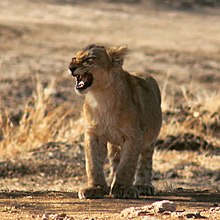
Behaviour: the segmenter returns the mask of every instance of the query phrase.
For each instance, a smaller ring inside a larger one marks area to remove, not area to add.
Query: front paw
[[[105,192],[103,189],[104,188],[98,187],[88,187],[86,188],[81,189],[78,191],[78,195],[79,199],[102,199],[106,193]]]
[[[138,199],[139,197],[139,193],[137,189],[135,187],[131,186],[124,186],[116,184],[112,187],[111,191],[111,195],[112,194],[114,198],[119,199]]]
[[[145,196],[149,195],[147,196],[155,195],[155,189],[153,185],[151,184],[145,184],[141,185],[141,184],[139,185],[135,185],[134,187],[138,190],[139,194],[140,195]]]

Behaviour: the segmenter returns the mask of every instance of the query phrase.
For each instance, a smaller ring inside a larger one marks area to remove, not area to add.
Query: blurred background
[[[154,183],[158,190],[172,191],[179,187],[195,189],[207,189],[220,192],[220,96],[219,90],[220,78],[220,0],[105,0],[101,1],[69,0],[0,0],[0,188],[7,190],[50,190],[74,190],[85,183],[85,165],[83,147],[83,122],[80,116],[83,101],[83,97],[77,96],[74,91],[74,81],[67,73],[68,64],[76,51],[92,43],[109,46],[127,45],[130,50],[123,67],[130,72],[150,73],[159,83],[162,95],[163,125],[154,156]],[[105,168],[108,175],[108,163]]]

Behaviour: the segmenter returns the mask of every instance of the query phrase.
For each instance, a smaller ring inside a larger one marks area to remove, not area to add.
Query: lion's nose
[[[73,75],[74,73],[77,68],[76,66],[69,66],[69,70],[70,70]]]

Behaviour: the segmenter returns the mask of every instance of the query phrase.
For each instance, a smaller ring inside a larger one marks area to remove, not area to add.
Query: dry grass
[[[220,133],[220,114],[219,116],[220,108],[220,92],[218,91],[211,92],[205,89],[201,90],[194,89],[193,85],[187,86],[182,86],[183,100],[178,103],[174,103],[173,98],[169,98],[166,93],[166,88],[169,84],[168,77],[164,84],[164,87],[162,91],[162,98],[163,102],[162,106],[164,114],[164,121],[160,135],[160,137],[164,139],[169,135],[178,135],[186,133],[191,133],[197,136],[203,137],[207,140],[212,143],[216,146],[220,146],[219,131]],[[169,113],[174,114],[168,117]]]
[[[204,185],[205,189],[209,184],[209,187],[218,191],[220,190],[219,186],[214,183],[213,179],[208,177],[208,173],[214,173],[218,174],[220,170],[220,157],[218,153],[220,145],[220,93],[217,91],[211,92],[204,89],[202,91],[195,89],[194,85],[182,86],[182,101],[175,103],[171,97],[170,99],[166,92],[166,88],[169,87],[169,74],[163,88],[162,92],[164,119],[160,135],[160,139],[165,139],[170,136],[173,136],[177,139],[185,134],[191,134],[206,141],[214,147],[214,151],[205,150],[189,151],[173,150],[164,150],[156,149],[154,156],[154,171],[161,173],[173,173],[183,180],[181,183],[173,181],[172,183],[165,181],[156,181],[157,188],[167,191],[171,191],[184,184],[198,187],[198,178],[201,177],[201,181],[207,178],[207,185],[203,184],[200,185],[200,189]]]
[[[75,122],[72,118],[73,114],[73,107],[65,104],[58,106],[54,107],[51,98],[56,91],[55,88],[56,81],[54,78],[45,89],[37,75],[36,82],[36,90],[31,98],[27,102],[23,111],[23,114],[18,126],[15,126],[10,119],[9,115],[7,110],[1,110],[0,115],[0,124],[2,136],[0,144],[0,148],[1,156],[15,157],[18,154],[38,147],[44,143],[52,141],[60,141],[64,142],[68,141],[70,143],[76,141],[82,132],[82,125],[79,121]]]
[[[1,110],[0,115],[1,132],[2,140],[0,143],[0,147],[1,155],[6,155],[11,156],[38,147],[44,143],[53,141],[54,142],[59,141],[71,143],[78,140],[81,136],[83,132],[83,123],[82,119],[75,121],[72,116],[73,114],[73,107],[68,103],[53,107],[53,103],[51,98],[56,92],[55,88],[56,80],[54,79],[44,88],[38,76],[36,79],[36,90],[31,98],[27,102],[23,111],[23,114],[18,126],[15,126],[12,122],[6,110]],[[172,99],[171,101],[166,94],[166,88],[169,83],[168,77],[162,90],[163,110],[165,114],[162,129],[160,134],[160,138],[165,139],[169,135],[177,136],[181,134],[188,133],[203,137],[215,146],[220,146],[220,141],[215,132],[215,128],[219,129],[220,125],[219,110],[220,112],[220,93],[207,93],[199,91],[187,90],[187,86],[182,88],[184,100],[181,104],[175,105]],[[172,113],[171,117],[166,115],[167,112]]]
[[[176,190],[172,197],[164,197],[163,194],[153,198],[147,198],[148,203],[156,199],[167,198],[176,201],[180,209],[193,210],[208,208],[220,202],[216,191],[220,192],[220,150],[220,102],[219,93],[213,90],[219,90],[219,75],[220,65],[219,52],[220,44],[219,13],[220,9],[172,10],[165,8],[159,9],[145,5],[145,1],[139,4],[115,4],[109,1],[85,1],[81,4],[74,1],[52,0],[21,0],[17,1],[3,0],[0,3],[0,121],[0,184],[1,190],[9,191],[8,200],[2,195],[1,204],[10,208],[1,212],[1,219],[29,219],[48,210],[73,214],[78,219],[87,217],[101,218],[106,214],[113,218],[118,210],[142,202],[146,203],[146,199],[134,201],[122,201],[118,207],[113,199],[100,201],[101,206],[89,201],[81,202],[72,198],[72,192],[85,183],[85,164],[83,146],[74,141],[82,141],[83,125],[82,121],[74,121],[81,108],[82,100],[74,95],[72,82],[62,73],[67,66],[74,52],[88,44],[95,43],[106,45],[116,45],[127,44],[130,52],[125,63],[126,70],[152,73],[162,89],[164,119],[160,139],[165,140],[171,135],[178,139],[182,135],[190,133],[200,137],[213,144],[215,148],[211,150],[188,149],[184,150],[156,149],[154,156],[154,184],[159,190],[172,191],[179,187],[197,190],[205,187],[211,191],[216,190],[213,194],[190,194],[176,197]],[[44,190],[53,190],[70,191],[70,198],[64,202],[65,198],[53,193],[50,198]],[[31,78],[36,71],[43,77],[43,83],[37,78],[33,85]],[[18,123],[14,123],[13,117],[21,110],[22,115]],[[17,206],[20,213],[11,213],[10,204]],[[42,190],[42,197],[35,197],[32,191]],[[16,196],[11,190],[20,190]],[[51,80],[55,75],[59,80]],[[50,82],[46,88],[46,82]],[[46,143],[51,141],[56,143]]]

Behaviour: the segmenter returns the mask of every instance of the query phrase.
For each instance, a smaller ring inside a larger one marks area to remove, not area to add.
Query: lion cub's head
[[[122,68],[124,57],[127,52],[127,47],[123,46],[119,47],[113,47],[107,48],[103,46],[93,45],[89,45],[83,49],[78,52],[72,59],[71,63],[69,65],[70,74],[76,78],[76,82],[75,89],[78,94],[86,94],[89,90],[102,89],[109,85],[112,80],[113,73]]]

